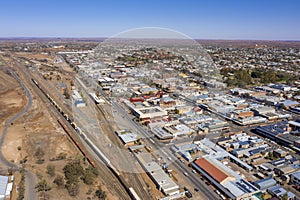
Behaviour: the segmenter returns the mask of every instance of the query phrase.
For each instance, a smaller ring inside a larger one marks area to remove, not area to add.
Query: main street
[[[153,136],[151,132],[147,130],[136,122],[137,121],[132,120],[130,115],[115,101],[111,101],[113,107],[118,110],[119,113],[124,116],[124,120],[127,120],[139,133],[143,134],[143,135],[147,141],[148,145],[152,147],[154,154],[156,154],[160,156],[158,157],[162,157],[165,162],[169,162],[176,169],[173,169],[179,172],[179,177],[187,179],[192,189],[197,188],[198,188],[200,193],[206,198],[204,199],[218,199],[219,197],[213,192],[211,188],[207,186],[204,182],[200,180],[199,176],[193,173],[191,168],[181,162],[174,154],[171,150],[170,147],[172,147],[161,142],[155,137]],[[187,172],[188,176],[183,175]]]

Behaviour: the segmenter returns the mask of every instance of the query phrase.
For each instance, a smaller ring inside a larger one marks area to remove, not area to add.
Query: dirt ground
[[[51,199],[87,199],[88,197],[92,198],[96,187],[102,183],[98,179],[95,184],[91,186],[87,186],[80,182],[80,194],[74,198],[70,196],[65,188],[59,189],[53,183],[54,177],[50,177],[46,172],[46,168],[48,164],[54,165],[56,174],[59,174],[63,176],[63,168],[68,161],[73,158],[78,157],[79,153],[70,141],[67,136],[59,125],[54,117],[50,113],[47,108],[48,104],[43,103],[39,97],[32,91],[33,98],[33,103],[29,110],[22,116],[9,126],[2,148],[2,152],[7,159],[17,164],[26,160],[24,165],[26,169],[31,171],[37,176],[36,180],[42,179],[46,179],[52,188],[46,195]],[[18,82],[11,77],[0,70],[0,132],[5,121],[23,108],[26,104],[27,100],[23,90],[18,83]],[[44,153],[44,163],[40,164],[37,164],[37,159],[34,155],[39,147],[41,148]],[[50,161],[62,153],[65,154],[67,159],[56,161]],[[101,187],[106,191],[108,199],[117,199],[103,186]],[[17,178],[21,175],[17,172],[15,174],[16,179],[15,186],[18,186],[20,178]],[[92,193],[88,195],[87,193],[89,189],[92,189]],[[14,191],[13,199],[18,198]]]
[[[1,126],[4,121],[15,113],[21,110],[24,105],[25,107],[25,105],[27,101],[25,97],[22,89],[18,83],[10,76],[4,72],[5,71],[0,70],[0,111],[1,109],[0,116],[0,120]]]
[[[13,125],[9,127],[2,150],[7,159],[18,164],[26,159],[25,167],[37,175],[36,180],[45,179],[51,184],[52,190],[46,193],[50,199],[85,199],[89,198],[93,199],[93,195],[96,188],[100,185],[103,190],[106,191],[107,199],[112,200],[119,199],[107,189],[104,182],[99,179],[97,181],[93,186],[87,186],[82,183],[80,185],[80,194],[76,197],[70,197],[65,188],[57,188],[53,183],[54,177],[50,177],[46,172],[46,168],[48,164],[54,165],[56,169],[56,174],[63,175],[63,168],[67,162],[67,160],[54,161],[49,161],[55,158],[61,153],[65,153],[68,158],[76,157],[79,153],[70,142],[63,130],[57,122],[55,117],[51,115],[46,106],[52,106],[46,103],[46,104],[31,90],[33,97],[33,102],[31,108],[21,117],[15,121]],[[50,75],[50,71],[54,74],[50,80],[48,75],[47,81],[58,89],[57,84],[60,83],[65,83],[69,90],[71,89],[70,78],[72,75],[73,69],[64,62],[54,65],[60,68],[58,71],[50,67],[45,66],[37,60],[46,59],[48,64],[52,64],[56,58],[46,55],[34,55],[24,54],[23,56],[31,60],[35,60],[40,72],[45,73]],[[12,115],[22,109],[22,108],[27,102],[22,89],[14,79],[10,80],[16,85],[9,90],[4,91],[13,93],[9,96],[0,96],[4,98],[0,103],[0,110],[2,102],[6,102],[11,105],[19,105],[18,109],[13,110],[13,113],[11,108],[7,111]],[[142,174],[142,176],[146,181],[151,196],[158,198],[163,197],[162,193],[158,191],[155,185],[146,173]],[[39,147],[43,150],[45,154],[44,158],[45,162],[42,164],[37,164],[37,159],[34,155]],[[19,92],[22,98],[18,98],[18,102],[14,96],[16,92]],[[90,194],[87,194],[90,188],[94,191]],[[56,80],[56,75],[60,75],[60,80]],[[7,108],[7,104],[2,106],[3,108]],[[19,91],[15,89],[19,86]],[[118,137],[116,142],[120,142]],[[59,91],[62,95],[63,90]],[[50,95],[57,96],[55,94]]]

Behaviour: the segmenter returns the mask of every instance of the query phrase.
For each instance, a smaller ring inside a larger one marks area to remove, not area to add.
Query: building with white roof
[[[73,95],[72,95],[74,102],[77,108],[78,107],[82,107],[86,106],[86,105],[82,97],[78,91],[77,90],[73,90]]]
[[[156,118],[161,118],[166,117],[168,113],[164,110],[158,106],[153,106],[155,107],[147,107],[137,108],[133,108],[133,111],[132,109],[133,114],[141,120],[150,120]]]
[[[135,144],[138,140],[142,139],[142,137],[136,133],[131,132],[130,130],[124,130],[126,129],[122,130],[116,131],[117,134],[120,139],[121,139],[125,146],[131,146]]]
[[[8,179],[10,179],[6,176],[1,176],[0,174],[0,200],[5,200],[6,196],[6,194],[8,183]]]
[[[275,180],[272,178],[264,178],[266,179],[261,179],[255,182],[254,183],[255,186],[261,190],[264,190],[276,185],[277,184],[276,180]]]

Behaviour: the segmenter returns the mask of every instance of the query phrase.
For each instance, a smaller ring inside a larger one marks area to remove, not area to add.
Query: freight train
[[[112,166],[110,161],[102,152],[85,134],[77,125],[62,109],[53,99],[39,84],[36,80],[32,79],[33,82],[47,98],[51,103],[57,110],[69,123],[72,127],[80,136],[86,143],[94,152],[108,167],[116,176],[119,180],[128,193],[132,199],[138,200],[140,199],[137,194],[132,187],[128,187],[125,180],[124,179],[120,174],[117,169],[116,169]],[[57,119],[58,123],[60,124],[71,140],[74,144],[79,150],[88,162],[94,167],[95,167],[95,162],[94,164],[93,160],[89,155],[84,149],[79,142],[76,141],[74,137],[68,130],[68,129],[63,122],[59,119]]]

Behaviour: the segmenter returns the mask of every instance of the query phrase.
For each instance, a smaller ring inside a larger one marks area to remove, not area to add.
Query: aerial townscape
[[[300,30],[297,26],[300,4],[291,0],[287,3],[272,1],[241,2],[232,0],[224,1],[177,3],[172,7],[166,2],[149,12],[159,1],[147,2],[129,1],[109,3],[90,1],[91,5],[82,2],[75,5],[68,1],[59,3],[30,0],[26,5],[20,2],[4,3],[8,10],[0,14],[0,18],[10,12],[19,12],[18,17],[27,10],[24,16],[24,26],[19,26],[17,18],[12,17],[2,24],[0,35],[0,200],[72,200],[182,200],[186,199],[207,200],[300,200]],[[282,11],[282,19],[290,19],[289,23],[278,20],[274,26],[267,15],[277,19],[273,12]],[[164,10],[171,16],[180,9],[185,16],[171,20],[160,12]],[[94,20],[111,12],[117,15],[98,24]],[[141,9],[145,12],[121,17],[119,11],[126,8],[129,13]],[[229,12],[241,17],[240,22],[217,13]],[[213,7],[220,18],[213,17],[205,11]],[[250,18],[245,8],[252,8],[257,17]],[[207,22],[194,20],[211,16]],[[94,12],[99,6],[103,7],[103,13]],[[241,25],[246,21],[253,32]],[[214,29],[209,23],[214,23],[220,26]],[[57,16],[52,17],[52,10],[57,10]],[[36,10],[44,8],[44,14]],[[223,27],[222,16],[226,22]],[[198,22],[201,29],[196,29]]]

